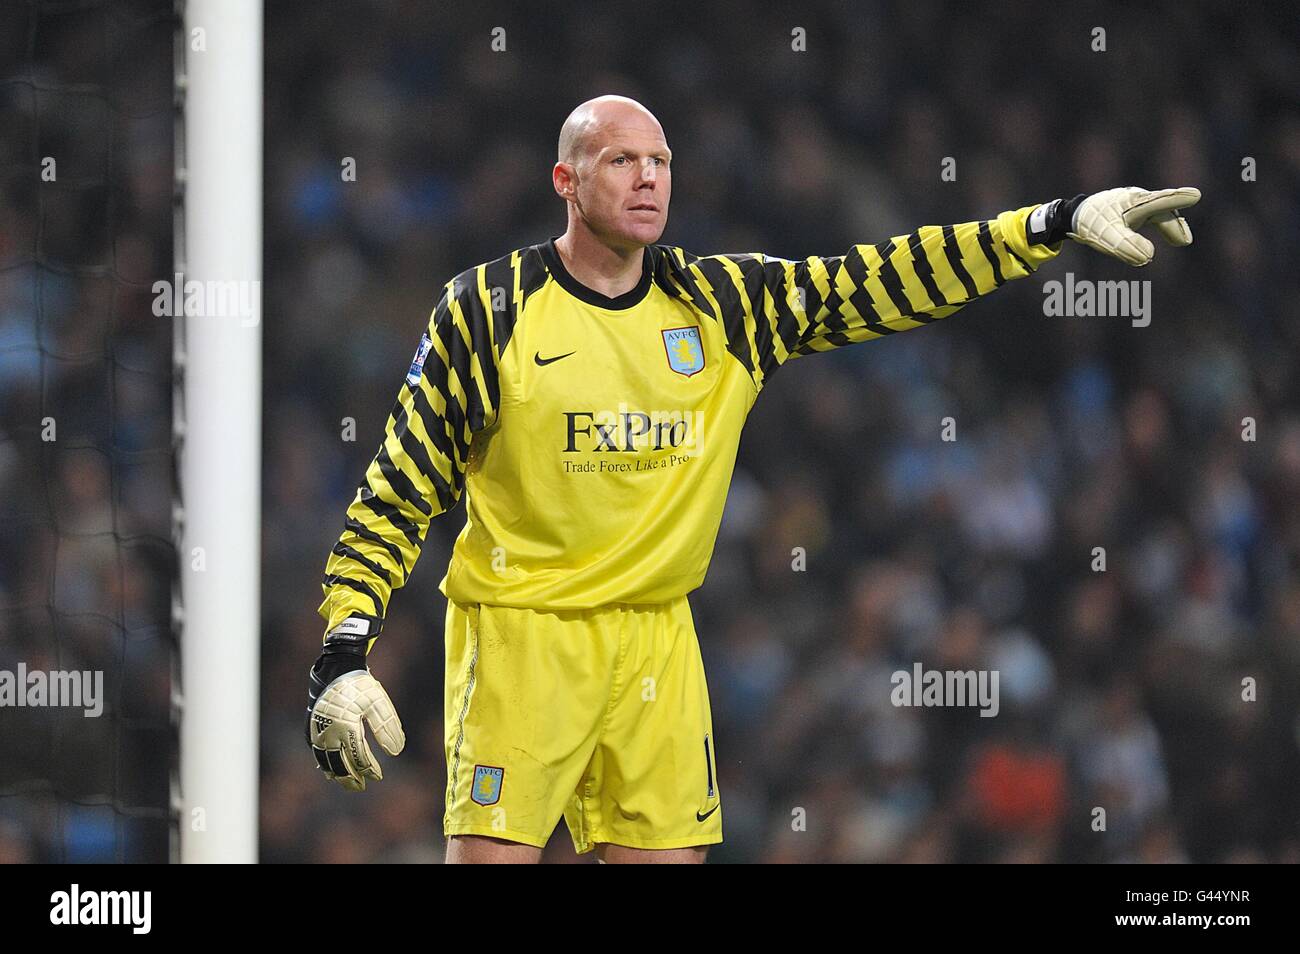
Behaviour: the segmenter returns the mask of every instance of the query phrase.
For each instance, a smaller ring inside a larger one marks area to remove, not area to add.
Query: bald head
[[[656,134],[663,140],[664,134],[661,125],[651,112],[635,100],[620,95],[605,95],[583,102],[568,115],[561,129],[558,146],[558,161],[577,166],[600,149],[602,139],[619,129],[630,129]]]
[[[604,95],[580,104],[565,120],[559,137],[558,160],[552,168],[552,184],[557,194],[567,202],[568,237],[583,236],[589,242],[626,253],[629,268],[636,269],[635,250],[658,241],[666,225],[671,192],[671,154],[660,123],[642,104],[621,95]]]

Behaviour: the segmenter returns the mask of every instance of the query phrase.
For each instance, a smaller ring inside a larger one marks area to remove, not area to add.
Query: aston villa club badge
[[[482,806],[489,806],[497,803],[500,798],[504,772],[503,768],[481,765],[475,765],[471,796],[472,801]]]
[[[702,370],[706,366],[701,337],[697,326],[661,330],[666,351],[668,363],[671,370],[688,377]]]

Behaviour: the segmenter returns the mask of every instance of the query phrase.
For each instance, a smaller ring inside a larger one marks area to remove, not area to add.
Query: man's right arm
[[[452,508],[461,495],[472,434],[494,424],[499,407],[498,356],[490,314],[484,305],[481,267],[449,283],[434,310],[386,424],[384,438],[346,512],[345,527],[326,564],[320,613],[326,620],[326,633],[351,616],[383,620],[392,591],[404,585],[415,565],[431,519]]]

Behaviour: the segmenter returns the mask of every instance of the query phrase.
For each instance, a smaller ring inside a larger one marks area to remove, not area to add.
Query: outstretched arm
[[[1152,220],[1171,244],[1190,244],[1190,230],[1177,212],[1200,199],[1196,189],[1166,190],[1156,193],[1126,188],[1004,212],[994,219],[943,226],[922,226],[910,234],[872,245],[854,245],[846,255],[793,261],[757,253],[707,256],[688,265],[701,288],[712,299],[725,328],[729,350],[750,370],[760,388],[768,376],[792,358],[916,328],[952,314],[1012,279],[1028,276],[1060,252],[1065,237],[1075,239],[1132,264],[1145,264],[1153,253],[1149,242],[1133,230]]]

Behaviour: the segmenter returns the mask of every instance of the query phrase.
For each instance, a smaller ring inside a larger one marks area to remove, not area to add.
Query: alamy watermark
[[[980,717],[995,717],[999,710],[999,670],[925,670],[918,661],[911,670],[898,670],[891,675],[892,690],[890,696],[892,704],[897,707],[980,707]]]
[[[185,280],[182,274],[176,273],[173,280],[157,280],[151,286],[154,296],[152,307],[153,314],[158,317],[195,317],[238,318],[244,327],[257,326],[260,316],[261,280]]]
[[[91,718],[100,716],[103,710],[103,671],[28,670],[25,663],[19,663],[16,671],[0,670],[0,707],[59,707],[82,708],[84,717]]]
[[[1076,281],[1072,272],[1067,272],[1063,282],[1054,279],[1043,283],[1044,301],[1044,315],[1051,317],[1129,317],[1133,327],[1147,327],[1151,320],[1151,280],[1096,281],[1085,279]]]
[[[151,907],[152,893],[148,890],[97,891],[83,890],[79,884],[73,883],[68,891],[56,891],[51,894],[50,924],[58,926],[101,925],[115,925],[130,926],[134,934],[149,934],[151,929]]]

